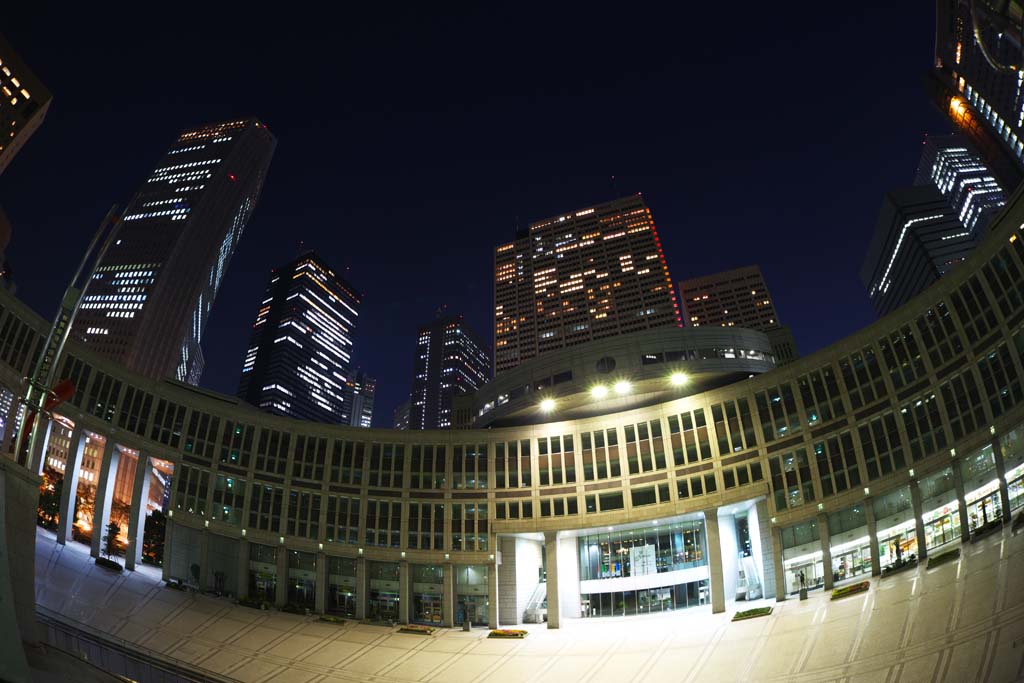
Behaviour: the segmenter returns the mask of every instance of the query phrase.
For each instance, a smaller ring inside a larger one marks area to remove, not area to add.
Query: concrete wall
[[[178,579],[190,583],[194,582],[190,567],[194,563],[200,565],[201,574],[206,569],[201,566],[201,541],[202,531],[181,525],[172,523],[171,527],[173,552],[167,560],[170,578]],[[237,558],[234,565],[234,572],[237,573]],[[217,543],[221,542],[222,538],[218,538]]]
[[[518,623],[522,616],[517,617],[516,612],[517,607],[516,574],[516,539],[512,537],[499,537],[499,547],[501,562],[498,566],[499,612],[500,625],[514,625]]]
[[[775,573],[775,564],[773,559],[774,545],[767,509],[767,503],[765,499],[760,499],[748,512],[748,518],[751,540],[752,552],[762,583],[763,598],[775,597],[776,580]]]
[[[735,600],[738,575],[738,544],[736,532],[736,523],[735,516],[730,514],[723,514],[720,510],[718,514],[719,526],[720,549],[722,560],[723,584],[724,594],[727,601]]]
[[[560,618],[581,618],[581,608],[578,543],[578,539],[574,537],[558,539],[558,581]]]
[[[225,576],[225,592],[234,595],[238,595],[239,563],[238,557],[239,549],[239,542],[235,539],[219,538],[215,537],[210,540],[208,551],[208,558],[209,566],[206,576],[210,589],[215,586],[215,572],[223,572]]]
[[[542,565],[543,542],[514,537],[502,537],[500,544],[502,561],[498,569],[499,617],[501,625],[512,625],[521,623],[530,598],[538,584],[539,571]],[[578,594],[577,596],[577,614],[578,612]]]
[[[0,502],[0,634],[0,678],[13,681],[29,681],[29,671],[22,642],[33,643],[37,642],[35,612],[35,588],[36,512],[38,504],[40,477],[0,455],[0,492],[4,496]]]

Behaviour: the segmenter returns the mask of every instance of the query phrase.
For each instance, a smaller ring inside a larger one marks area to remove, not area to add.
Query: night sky
[[[464,314],[485,340],[492,340],[492,248],[532,221],[639,191],[652,209],[674,280],[759,262],[783,322],[792,326],[802,354],[816,350],[866,325],[874,316],[857,276],[885,191],[912,183],[924,133],[947,134],[950,126],[928,102],[921,83],[934,57],[934,9],[920,3],[795,3],[676,4],[676,16],[622,2],[614,12],[588,5],[561,15],[550,7],[454,11],[432,2],[419,12],[389,6],[330,14],[265,12],[257,2],[224,14],[177,5],[168,13],[103,15],[94,3],[59,13],[6,8],[2,31],[55,96],[46,120],[0,179],[0,200],[15,229],[8,255],[21,298],[49,319],[86,244],[111,203],[125,204],[183,127],[257,115],[279,140],[263,193],[222,286],[203,344],[207,363],[202,386],[234,394],[253,319],[271,268],[293,258],[303,240],[365,295],[355,343],[355,362],[379,380],[374,426],[390,426],[393,409],[409,395],[416,330],[440,305]]]

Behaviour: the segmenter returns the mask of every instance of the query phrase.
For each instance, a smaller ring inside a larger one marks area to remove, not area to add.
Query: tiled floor
[[[339,626],[284,613],[255,611],[221,600],[164,589],[156,572],[148,568],[116,577],[90,563],[86,547],[74,544],[62,548],[46,531],[37,533],[37,603],[108,633],[192,664],[245,682],[416,681],[540,681],[573,682],[773,680],[810,681],[1012,681],[1024,678],[1024,534],[1014,537],[1007,531],[965,548],[961,559],[930,570],[920,568],[872,582],[870,592],[833,602],[818,590],[806,601],[791,600],[776,605],[770,617],[731,624],[732,605],[726,614],[712,615],[707,607],[653,616],[567,621],[562,629],[549,631],[542,625],[526,625],[531,634],[524,640],[487,640],[485,631],[442,630],[432,636],[402,635],[389,628],[347,623]]]

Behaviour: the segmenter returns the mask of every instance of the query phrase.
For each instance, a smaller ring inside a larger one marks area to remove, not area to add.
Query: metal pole
[[[26,408],[25,420],[34,415],[33,425],[23,424],[18,433],[15,446],[15,456],[19,464],[27,466],[43,430],[43,409],[52,387],[53,377],[75,318],[79,310],[82,299],[98,265],[109,248],[121,224],[120,218],[114,220],[118,207],[114,204],[105,216],[88,247],[64,295],[61,306],[48,334],[46,342],[29,379],[25,396],[22,401]],[[80,279],[95,251],[95,256],[84,280]],[[28,450],[24,450],[26,436],[28,436]],[[102,240],[102,246],[97,253],[95,248]],[[106,238],[102,239],[105,231]]]

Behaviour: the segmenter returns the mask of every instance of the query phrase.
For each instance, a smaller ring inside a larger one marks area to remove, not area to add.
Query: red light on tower
[[[228,177],[231,182],[235,182],[236,180],[236,176],[233,174],[229,174]]]

